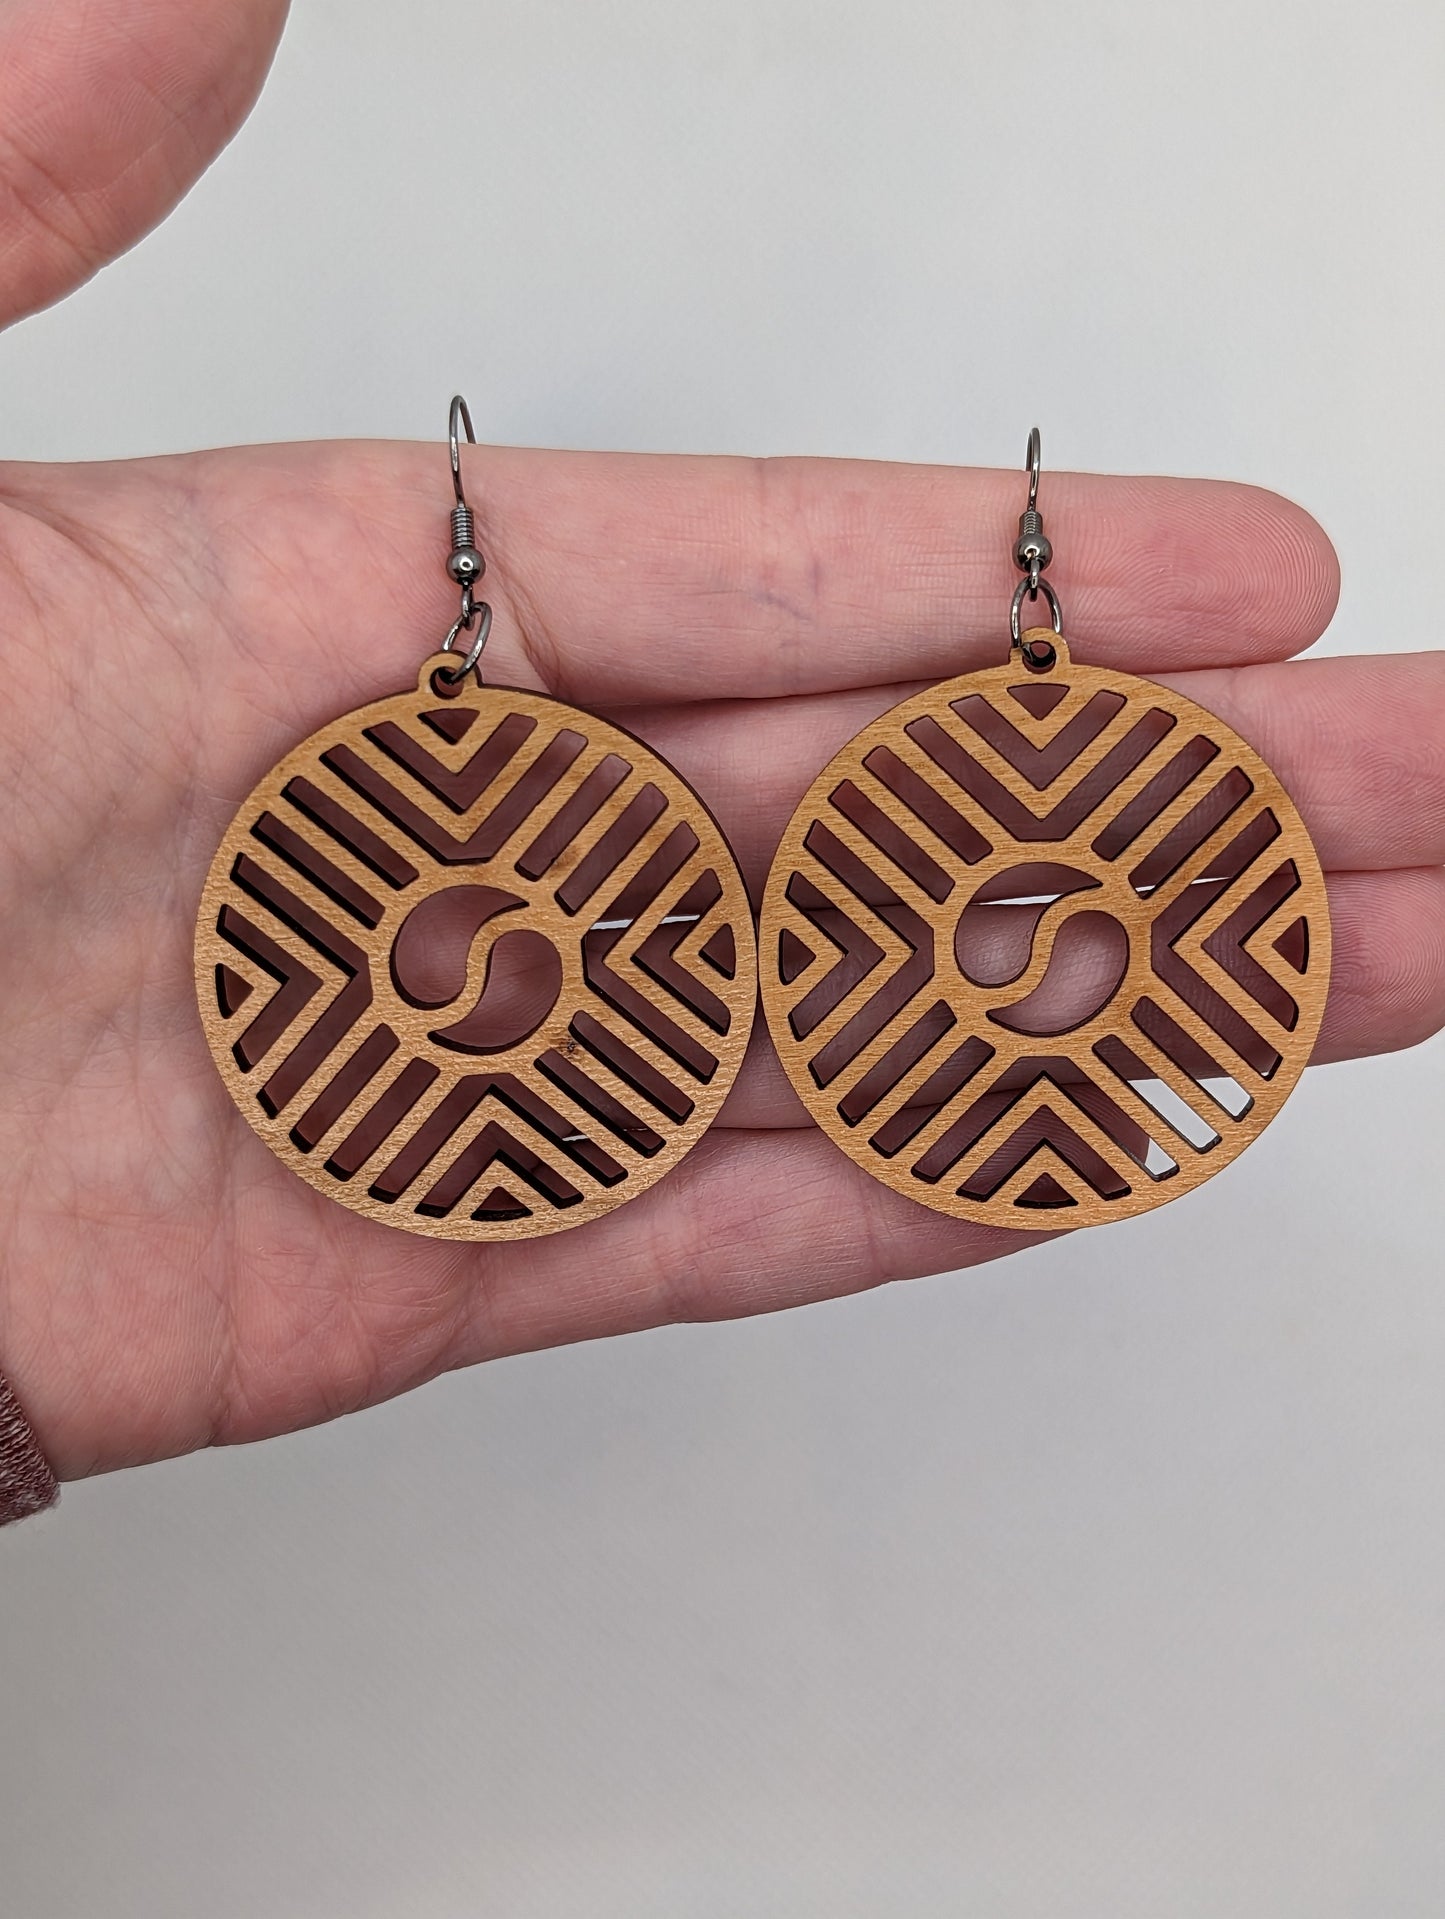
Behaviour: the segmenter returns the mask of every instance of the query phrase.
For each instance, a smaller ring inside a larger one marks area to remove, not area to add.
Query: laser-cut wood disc
[[[758,935],[764,1008],[786,1073],[820,1127],[863,1168],[898,1192],[955,1217],[1018,1227],[1090,1225],[1142,1212],[1195,1187],[1238,1155],[1277,1113],[1308,1060],[1321,1023],[1329,976],[1329,920],[1321,865],[1293,804],[1266,764],[1221,721],[1178,693],[1131,675],[1071,663],[1066,643],[1042,628],[1022,637],[1054,646],[1057,664],[1036,675],[1019,661],[940,684],[893,709],[854,738],[811,785],[782,838],[765,893]]]
[[[529,1237],[593,1219],[648,1188],[681,1159],[713,1119],[743,1060],[756,997],[756,947],[746,888],[719,826],[690,786],[642,743],[601,719],[534,692],[439,681],[443,655],[425,662],[416,689],[345,715],[297,747],[251,793],[227,831],[205,882],[195,945],[201,1019],[220,1073],[242,1114],[282,1161],[322,1192],[368,1217],[436,1238],[477,1240]]]

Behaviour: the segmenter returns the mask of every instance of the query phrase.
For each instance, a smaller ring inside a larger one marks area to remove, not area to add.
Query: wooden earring
[[[196,942],[196,978],[203,1027],[222,1079],[245,1119],[282,1162],[320,1191],[363,1216],[434,1238],[481,1241],[530,1237],[594,1219],[652,1186],[694,1146],[719,1109],[746,1051],[756,995],[756,944],[746,887],[718,823],[688,784],[650,749],[613,724],[538,693],[483,684],[479,668],[492,611],[473,597],[484,567],[460,479],[459,428],[475,439],[464,400],[453,401],[449,438],[455,496],[449,573],[461,589],[461,614],[411,689],[341,717],[298,746],[259,782],[228,828],[203,887]]]
[[[1282,785],[1257,754],[1214,715],[1159,684],[1072,660],[1054,590],[1041,576],[1052,555],[1037,506],[1039,436],[1028,443],[1029,496],[1014,554],[1023,576],[1013,598],[1009,663],[942,683],[896,707],[852,739],[809,788],[784,834],[767,884],[759,926],[763,1007],[786,1073],[815,1121],[857,1164],[896,1191],[955,1218],[1026,1228],[1090,1225],[1143,1212],[1195,1187],[1236,1157],[1276,1115],[1308,1061],[1320,1027],[1329,977],[1330,933],[1323,872],[1306,830]],[[1021,631],[1022,602],[1043,593],[1053,624]]]

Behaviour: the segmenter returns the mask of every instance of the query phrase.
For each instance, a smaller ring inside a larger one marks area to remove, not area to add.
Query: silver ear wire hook
[[[462,633],[478,629],[468,654],[454,673],[441,675],[452,684],[458,684],[476,669],[491,629],[492,613],[489,604],[476,602],[473,589],[485,571],[485,558],[475,544],[475,519],[466,499],[461,473],[460,438],[463,429],[468,443],[477,443],[468,404],[459,393],[451,401],[448,432],[449,454],[455,499],[451,515],[451,550],[446,564],[448,575],[461,589],[461,610],[441,646],[443,653],[452,651]]]
[[[463,395],[457,394],[452,398],[449,416],[449,450],[456,504],[460,508],[467,507],[461,476],[459,426],[464,428],[468,444],[476,444],[476,437],[467,403]]]
[[[1010,613],[1010,629],[1013,646],[1020,647],[1022,626],[1021,613],[1025,595],[1034,603],[1042,592],[1049,607],[1053,632],[1057,635],[1062,633],[1062,616],[1057,595],[1042,575],[1052,558],[1052,545],[1045,533],[1043,519],[1037,504],[1041,465],[1041,433],[1037,426],[1030,429],[1027,443],[1025,469],[1028,475],[1028,503],[1019,521],[1019,530],[1014,549],[1014,561],[1024,575],[1014,593]],[[1040,643],[1039,657],[1026,662],[1035,670],[1047,670],[1056,657],[1053,647],[1045,647]]]
[[[1030,429],[1027,446],[1025,469],[1029,477],[1028,504],[1019,521],[1019,532],[1014,551],[1015,564],[1028,575],[1028,586],[1031,597],[1037,597],[1040,574],[1052,559],[1052,547],[1043,530],[1043,518],[1036,505],[1041,469],[1041,436],[1037,426]]]

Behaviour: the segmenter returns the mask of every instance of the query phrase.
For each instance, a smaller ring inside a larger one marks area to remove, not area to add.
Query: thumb
[[[56,301],[134,243],[172,208],[234,134],[258,95],[284,24],[288,0],[0,0],[0,327]]]

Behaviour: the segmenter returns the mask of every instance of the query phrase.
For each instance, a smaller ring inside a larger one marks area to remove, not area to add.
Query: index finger
[[[1002,658],[1016,573],[1011,554],[1026,490],[1023,473],[808,459],[758,460],[466,448],[465,480],[488,565],[483,591],[496,610],[487,677],[594,705],[798,695],[955,674]],[[243,628],[251,670],[294,662],[299,640],[321,649],[332,696],[404,682],[456,613],[443,565],[451,490],[445,445],[430,446],[366,443],[244,449],[127,466],[128,511],[153,523],[158,510],[135,498],[143,471],[154,489],[179,489],[200,520],[208,578],[218,573],[227,617]],[[1313,643],[1334,609],[1339,577],[1330,541],[1304,510],[1261,489],[1227,482],[1046,473],[1040,499],[1056,554],[1048,576],[1062,598],[1066,629],[1081,659],[1143,672],[1281,659]],[[99,487],[101,468],[43,478],[73,514],[76,486]]]

